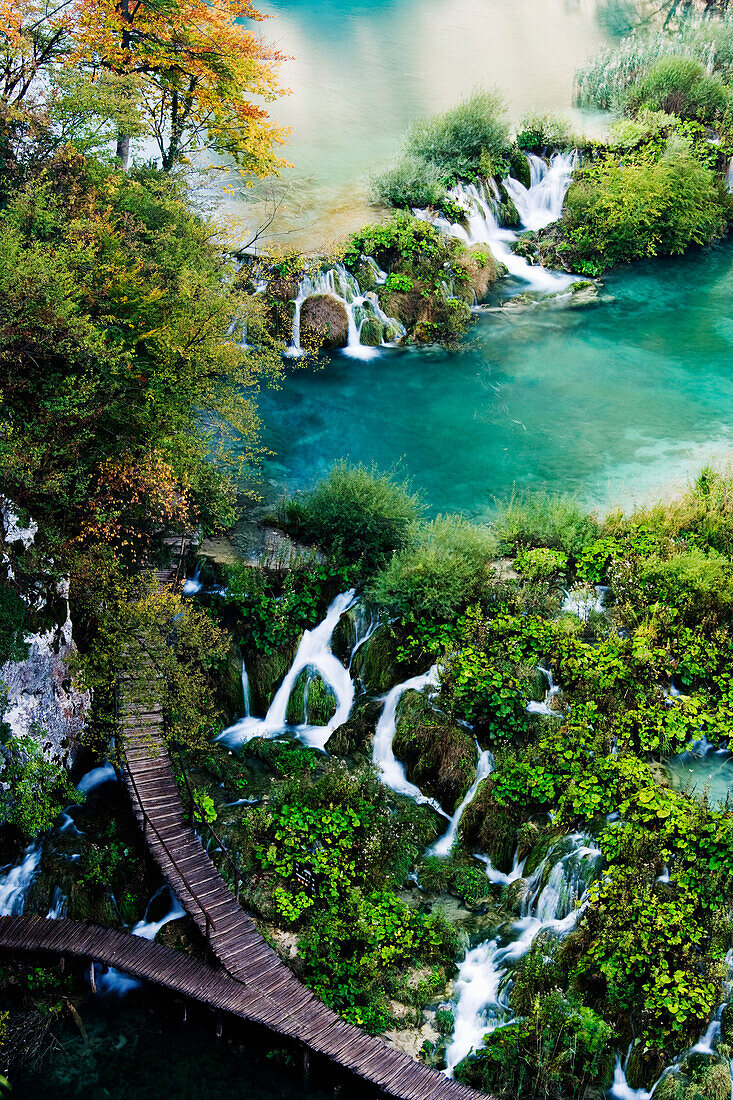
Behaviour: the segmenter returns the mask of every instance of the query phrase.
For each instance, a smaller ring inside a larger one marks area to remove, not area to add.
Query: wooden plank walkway
[[[182,972],[194,996],[215,1007],[260,1022],[278,1033],[290,1036],[377,1087],[386,1096],[408,1100],[475,1100],[479,1095],[342,1020],[302,985],[260,935],[251,917],[244,912],[187,820],[163,736],[163,720],[159,706],[135,703],[134,680],[130,677],[120,683],[120,706],[125,777],[134,807],[151,852],[183,905],[206,936],[226,974],[205,967],[206,979],[199,963],[194,973],[184,955],[179,958],[182,971],[170,973],[171,962],[166,954],[166,966],[156,975],[153,964],[144,976],[175,989]],[[146,950],[139,948],[140,939],[134,939],[134,960],[139,966]],[[57,943],[64,941],[63,921],[58,921]],[[127,959],[116,958],[113,964],[129,970]],[[102,959],[95,946],[86,952]]]
[[[37,916],[0,917],[0,948],[16,953],[50,953],[74,956],[120,968],[138,978],[156,983],[215,1009],[249,1021],[264,1023],[275,1032],[304,1044],[378,1087],[386,1096],[408,1100],[479,1100],[479,1094],[446,1078],[339,1020],[322,1005],[318,1005],[323,1015],[314,1019],[280,996],[269,998],[250,986],[183,953],[123,932],[69,919],[51,920]],[[335,1026],[327,1027],[327,1016]]]

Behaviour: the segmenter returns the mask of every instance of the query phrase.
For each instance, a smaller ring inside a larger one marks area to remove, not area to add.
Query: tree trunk
[[[127,171],[129,166],[130,144],[130,136],[128,135],[119,133],[117,137],[116,154],[116,158],[120,161],[123,172]]]

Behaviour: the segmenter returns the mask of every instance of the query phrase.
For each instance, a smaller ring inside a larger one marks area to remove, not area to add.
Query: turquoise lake
[[[384,351],[378,359],[364,362],[337,355],[316,369],[293,370],[282,390],[265,395],[262,404],[266,444],[275,454],[265,465],[269,493],[309,485],[342,456],[387,468],[398,465],[424,493],[433,512],[460,511],[477,518],[487,514],[495,497],[505,497],[515,486],[569,491],[601,509],[670,494],[710,459],[725,458],[733,448],[733,245],[729,243],[679,260],[649,263],[605,279],[599,304],[576,309],[547,302],[528,308],[514,306],[482,314],[462,347],[454,353],[432,348]]]

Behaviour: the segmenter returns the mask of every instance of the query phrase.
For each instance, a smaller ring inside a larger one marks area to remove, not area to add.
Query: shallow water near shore
[[[337,354],[316,367],[294,370],[281,390],[263,395],[264,443],[275,453],[264,465],[267,496],[313,484],[339,458],[399,468],[422,490],[433,512],[460,511],[479,518],[490,513],[494,498],[506,496],[515,487],[568,491],[600,509],[656,498],[678,491],[706,461],[727,456],[733,447],[733,245],[731,241],[684,258],[640,265],[606,278],[598,304],[575,309],[567,300],[484,312],[460,349],[449,352],[435,347],[386,350],[378,358],[363,363]],[[503,281],[501,293],[518,292],[520,284]]]

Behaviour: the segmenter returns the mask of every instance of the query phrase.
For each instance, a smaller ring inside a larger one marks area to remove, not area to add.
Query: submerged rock
[[[301,307],[300,324],[301,341],[304,346],[319,346],[328,350],[346,347],[348,340],[348,316],[345,305],[329,294],[318,294],[306,298]]]

